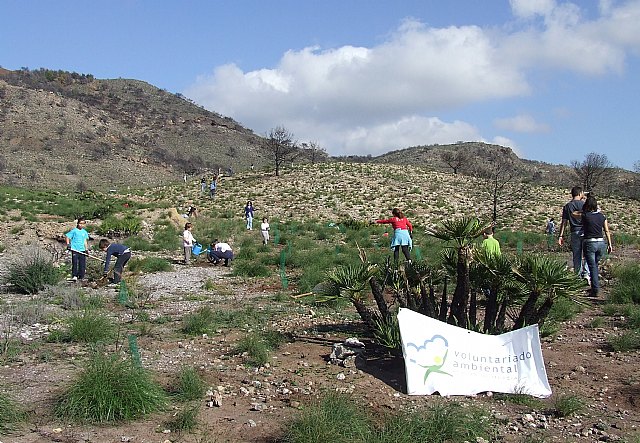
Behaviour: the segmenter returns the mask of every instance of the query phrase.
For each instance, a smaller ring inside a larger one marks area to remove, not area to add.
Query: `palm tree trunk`
[[[364,303],[360,299],[355,297],[351,297],[351,300],[362,320],[365,324],[370,330],[374,330],[375,326],[372,313],[370,309],[366,307]]]
[[[475,326],[477,322],[477,291],[478,290],[475,289],[471,290],[471,296],[469,306],[469,320],[470,326],[475,327]]]
[[[491,333],[495,329],[496,325],[496,317],[498,312],[497,291],[497,287],[491,287],[487,296],[487,302],[485,310],[485,316],[484,320],[483,331]]]
[[[469,270],[466,247],[458,249],[457,275],[456,288],[452,299],[451,310],[448,321],[450,323],[466,329],[467,325],[467,307],[468,305],[470,284],[469,279]]]
[[[496,321],[495,328],[492,332],[495,333],[502,333],[505,329],[506,312],[508,305],[508,299],[509,298],[505,297],[501,304]]]
[[[540,307],[535,314],[534,318],[532,320],[532,324],[537,323],[541,328],[552,307],[554,302],[552,298],[548,297]]]
[[[519,315],[514,325],[514,329],[519,329],[526,325],[526,326],[530,325],[534,323],[534,319],[536,312],[536,304],[538,300],[540,294],[536,291],[532,291],[524,305],[522,307]]]
[[[379,281],[373,276],[369,281],[373,296],[376,302],[378,308],[384,319],[389,315],[389,309],[388,304],[384,297],[383,289]]]
[[[448,285],[448,278],[445,276],[444,280],[443,289],[440,306],[438,319],[443,322],[445,322],[447,317],[448,305],[448,300],[447,302],[448,297],[447,293]]]

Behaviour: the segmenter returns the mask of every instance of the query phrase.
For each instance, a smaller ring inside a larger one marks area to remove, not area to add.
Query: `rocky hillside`
[[[99,80],[89,75],[42,69],[13,71],[0,68],[0,183],[41,188],[95,190],[138,188],[161,185],[180,180],[185,173],[196,176],[221,168],[225,173],[246,170],[253,164],[259,169],[273,163],[265,147],[264,139],[230,118],[206,110],[180,95],[167,92],[141,81],[121,79]],[[423,167],[434,172],[453,172],[472,177],[482,177],[482,168],[507,166],[520,183],[557,186],[567,189],[578,182],[569,167],[521,159],[509,148],[478,142],[460,142],[455,144],[418,146],[393,151],[376,157],[360,156],[329,158],[324,151],[302,151],[296,162],[303,163],[310,159],[309,153],[319,154],[315,161],[335,160],[358,163],[365,162]],[[600,194],[640,195],[638,174],[616,169],[614,180],[607,181],[607,189],[598,190]]]
[[[205,110],[178,94],[172,94],[141,81],[120,79],[98,80],[88,75],[40,69],[36,71],[0,71],[0,152],[2,156],[2,181],[23,185],[43,183],[46,187],[81,188],[143,187],[160,184],[181,177],[183,173],[200,172],[205,169],[246,169],[251,164],[261,165],[266,161],[262,147],[263,139],[231,119]]]

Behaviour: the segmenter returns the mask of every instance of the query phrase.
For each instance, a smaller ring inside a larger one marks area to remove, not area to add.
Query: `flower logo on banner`
[[[438,373],[451,376],[451,374],[441,370],[446,361],[448,353],[448,342],[442,335],[434,335],[431,339],[425,340],[423,344],[419,346],[413,343],[408,343],[406,349],[408,360],[426,369],[424,380],[425,383],[430,374],[434,373]]]

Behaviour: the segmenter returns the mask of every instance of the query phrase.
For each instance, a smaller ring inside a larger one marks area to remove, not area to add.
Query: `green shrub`
[[[56,416],[61,419],[84,423],[108,423],[132,420],[164,408],[167,402],[166,394],[151,378],[145,370],[134,365],[129,359],[125,360],[116,355],[109,356],[95,353],[82,372],[69,388],[65,390],[57,401],[54,409]]]
[[[191,335],[197,335],[209,333],[213,330],[214,320],[214,314],[210,307],[206,306],[203,306],[193,313],[187,315],[183,318],[182,323],[181,331],[186,334]]]
[[[127,214],[122,219],[114,216],[109,216],[105,219],[97,230],[97,234],[110,236],[113,235],[125,235],[127,236],[136,234],[141,231],[142,225],[141,219],[131,214]]]
[[[609,298],[610,302],[619,304],[632,303],[640,304],[640,264],[632,263],[615,268],[613,273],[616,280],[612,288]]]
[[[640,330],[635,330],[625,331],[620,335],[616,337],[612,337],[608,339],[608,341],[613,350],[620,352],[626,352],[640,349]]]
[[[565,297],[560,297],[555,300],[547,318],[547,320],[556,321],[561,322],[573,319],[582,311],[581,306],[577,303],[570,299]]]
[[[135,251],[156,251],[160,250],[159,245],[153,244],[148,240],[142,237],[138,236],[132,236],[128,238],[122,243],[131,248],[131,249]]]
[[[484,441],[494,441],[493,423],[489,417],[490,414],[479,408],[473,407],[465,407],[457,403],[437,403],[425,410],[411,413],[402,413],[394,416],[387,420],[377,434],[371,441],[382,443],[408,443],[423,442],[438,443]]]
[[[197,418],[199,411],[199,405],[195,404],[187,407],[179,411],[169,420],[164,423],[164,426],[173,432],[177,433],[186,432],[193,432],[198,425]]]
[[[166,260],[162,258],[156,257],[146,257],[141,259],[135,258],[129,261],[128,267],[131,272],[139,272],[150,273],[167,271],[171,270],[171,264]]]
[[[40,250],[36,251],[23,257],[22,260],[11,263],[5,278],[5,282],[14,287],[20,292],[27,294],[34,294],[44,289],[46,285],[54,285],[58,283],[62,277],[59,271],[54,267],[52,259]]]
[[[176,227],[169,222],[163,223],[159,222],[156,227],[153,238],[152,245],[159,250],[175,251],[181,247],[181,240],[180,233]]]
[[[47,339],[50,342],[67,342],[94,343],[103,342],[113,338],[115,330],[114,326],[110,319],[92,310],[87,309],[80,314],[73,315],[67,319],[67,327],[64,329],[58,329],[52,330]]]
[[[10,398],[5,393],[0,393],[0,435],[5,435],[10,432],[15,431],[18,425],[26,420],[27,414]]]
[[[284,342],[285,338],[282,334],[276,331],[259,332],[255,332],[248,334],[239,341],[235,349],[235,353],[242,354],[246,354],[248,359],[247,362],[252,366],[262,366],[269,361],[270,352],[278,348]]]
[[[576,395],[558,395],[555,400],[554,405],[554,411],[557,416],[562,417],[568,417],[575,414],[580,413],[585,407],[585,402],[581,398]]]
[[[364,410],[346,396],[334,393],[330,393],[323,397],[316,403],[304,409],[302,413],[287,426],[283,440],[286,443],[324,443],[328,442],[347,443],[361,443],[368,442],[372,432],[372,424],[370,418],[365,414]]]
[[[264,265],[260,263],[239,260],[234,262],[233,271],[233,275],[237,276],[254,277],[268,277],[274,273],[270,270]]]
[[[194,367],[183,367],[177,375],[173,384],[170,388],[170,393],[180,400],[184,401],[197,400],[202,398],[205,392],[205,383],[202,378],[198,373]]]

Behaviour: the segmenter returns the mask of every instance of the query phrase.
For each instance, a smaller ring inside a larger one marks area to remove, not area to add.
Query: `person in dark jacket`
[[[110,243],[106,238],[99,241],[99,247],[101,250],[106,252],[104,271],[104,276],[107,277],[109,271],[111,256],[116,257],[116,262],[113,271],[113,278],[109,280],[112,283],[119,283],[121,280],[124,267],[131,257],[131,252],[130,248],[124,245],[116,243]]]

